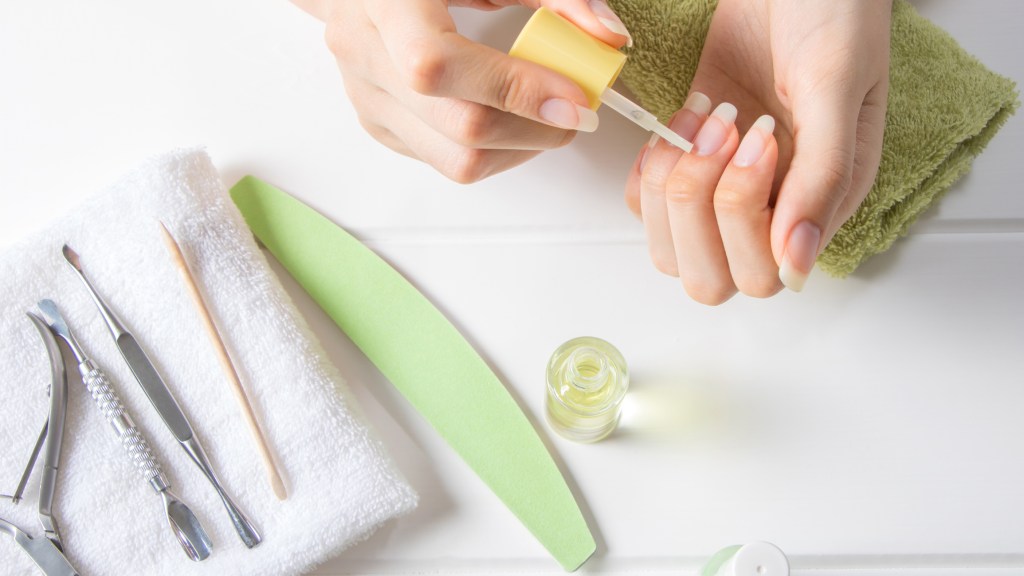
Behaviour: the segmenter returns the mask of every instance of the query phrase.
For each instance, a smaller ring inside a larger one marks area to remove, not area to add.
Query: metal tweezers
[[[59,528],[52,510],[66,415],[68,389],[67,378],[63,356],[55,338],[46,323],[34,313],[29,312],[28,316],[39,332],[45,345],[51,363],[52,379],[49,389],[50,405],[48,418],[42,429],[19,485],[11,499],[16,504],[19,500],[43,445],[46,446],[43,463],[39,497],[39,516],[45,538],[33,538],[13,524],[0,517],[0,532],[9,534],[30,556],[46,576],[78,576],[77,572],[68,561],[64,554]]]

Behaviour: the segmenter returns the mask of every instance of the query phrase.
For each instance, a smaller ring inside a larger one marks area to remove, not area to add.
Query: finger
[[[291,0],[292,3],[309,14],[321,21],[326,22],[329,16],[330,8],[328,3],[316,1],[317,0]]]
[[[877,175],[881,158],[883,136],[884,134],[888,84],[887,80],[870,90],[861,109],[857,124],[857,141],[854,160],[854,169],[850,191],[840,205],[825,232],[826,241],[822,245],[827,244],[839,229],[855,212],[869,193]]]
[[[641,175],[646,162],[646,158],[649,151],[657,144],[659,137],[653,133],[647,143],[643,145],[636,157],[627,178],[625,190],[625,201],[628,208],[637,218],[642,220],[640,201],[641,195]]]
[[[547,150],[564,146],[572,140],[576,132],[543,124],[474,102],[452,98],[426,97],[399,85],[392,88],[416,115],[450,140],[465,147],[476,148],[523,150]]]
[[[541,152],[526,150],[500,150],[467,148],[456,144],[442,137],[435,132],[429,131],[419,135],[409,132],[404,133],[403,141],[416,157],[435,167],[441,174],[460,184],[471,184],[520,165],[537,156]]]
[[[591,131],[597,129],[598,115],[589,108],[587,99],[581,88],[569,79],[538,64],[515,58],[489,47],[471,41],[457,34],[446,3],[433,0],[408,0],[401,2],[367,2],[367,9],[380,34],[389,56],[409,87],[422,94],[467,100],[564,129]]]
[[[684,152],[657,139],[651,146],[640,178],[640,212],[647,240],[649,255],[653,264],[660,272],[673,276],[679,275],[666,202],[666,184],[673,167]],[[671,121],[668,126],[674,127]]]
[[[360,122],[373,137],[395,151],[428,163],[448,178],[460,183],[472,183],[519,165],[536,156],[537,151],[473,149],[462,146],[448,139],[421,120],[402,103],[376,86],[356,83],[350,87],[346,84],[349,95],[360,111]]]
[[[367,82],[356,76],[349,76],[345,82],[344,87],[347,95],[357,112],[360,124],[374,139],[400,154],[419,159],[394,132],[384,126],[381,120],[389,117],[403,106],[395,98],[377,86]]]
[[[671,173],[666,192],[668,215],[680,277],[684,288],[690,297],[704,304],[717,305],[727,300],[736,292],[716,219],[714,201],[715,190],[726,166],[738,146],[738,134],[734,124],[738,110],[730,104],[724,103],[719,105],[706,121],[694,139],[694,153],[682,156]]]
[[[339,67],[347,81],[357,78],[379,86],[415,112],[417,116],[453,141],[466,147],[500,149],[543,150],[561,147],[572,140],[574,132],[535,122],[479,104],[458,99],[429,97],[413,91],[398,78],[391,62],[387,57],[373,57],[372,54],[383,54],[385,50],[379,35],[368,20],[363,25],[357,25],[357,19],[366,15],[351,14],[346,29],[328,33],[328,40],[338,58]]]
[[[405,131],[402,135],[402,140],[415,156],[433,166],[446,177],[460,184],[471,184],[520,165],[537,156],[541,152],[529,150],[504,150],[469,148],[454,143],[429,128],[421,132]]]
[[[775,294],[782,288],[776,263],[771,250],[770,233],[772,210],[769,205],[775,168],[778,157],[778,147],[773,135],[775,121],[770,115],[760,117],[750,128],[721,176],[714,194],[714,209],[732,280],[740,292],[753,297],[766,297]]]
[[[538,3],[546,6],[571,21],[591,35],[616,48],[633,45],[633,39],[626,27],[621,20],[609,6],[605,0],[544,0]],[[529,5],[537,4],[537,2],[531,1],[525,3]]]
[[[614,47],[618,48],[624,45],[632,46],[632,39],[626,27],[604,0],[454,0],[449,4],[483,9],[491,9],[515,5],[523,5],[534,9],[544,6],[566,18],[593,36]]]
[[[641,172],[640,183],[640,211],[645,229],[650,257],[656,268],[663,273],[675,276],[679,275],[666,198],[666,188],[673,170],[683,153],[679,148],[652,138]],[[686,139],[691,140],[710,111],[710,100],[704,95],[695,91],[688,98],[682,109],[673,117],[668,126]]]
[[[365,78],[373,77],[371,73],[382,60],[389,60],[376,28],[358,2],[331,2],[331,15],[326,21],[324,32],[324,40],[346,79],[351,72]]]
[[[692,138],[706,119],[711,107],[710,100],[703,94],[699,92],[694,92],[688,98],[679,114],[674,115],[670,122],[677,122],[678,132],[686,135],[685,138]],[[641,212],[641,175],[645,166],[648,154],[655,146],[659,140],[658,134],[652,134],[650,139],[640,150],[635,160],[627,179],[625,191],[625,200],[628,208],[636,216],[642,219]],[[684,115],[681,111],[687,111]]]
[[[793,160],[780,188],[771,227],[771,239],[773,255],[780,268],[780,279],[790,290],[801,291],[826,238],[823,232],[831,222],[838,208],[850,191],[857,134],[857,121],[861,98],[850,98],[848,90],[831,93],[820,93],[793,102]]]

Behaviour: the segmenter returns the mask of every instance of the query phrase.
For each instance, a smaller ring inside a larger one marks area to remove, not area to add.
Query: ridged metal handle
[[[119,438],[126,453],[143,479],[150,483],[157,493],[169,486],[162,474],[162,470],[146,440],[138,430],[118,397],[111,387],[108,378],[91,360],[87,360],[79,366],[84,383],[100,410]]]

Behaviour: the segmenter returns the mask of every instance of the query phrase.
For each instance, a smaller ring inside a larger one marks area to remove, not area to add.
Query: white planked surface
[[[34,229],[147,156],[177,146],[206,144],[228,183],[253,172],[301,197],[365,239],[418,285],[470,337],[534,419],[542,418],[543,367],[549,353],[563,340],[585,333],[605,337],[621,347],[634,373],[623,429],[607,442],[587,447],[562,441],[537,420],[587,512],[600,542],[587,572],[691,574],[719,547],[755,539],[772,540],[790,554],[798,574],[1024,574],[1024,378],[1024,211],[1019,150],[1024,142],[1024,117],[1012,118],[962,183],[896,247],[844,282],[815,274],[805,292],[758,302],[740,297],[717,309],[695,305],[647,263],[641,228],[621,203],[621,182],[645,135],[612,114],[602,113],[602,129],[514,171],[468,188],[450,183],[425,166],[385,150],[361,131],[321,39],[321,26],[286,2],[186,1],[166,5],[104,1],[88,3],[3,3],[0,7],[0,248]],[[423,497],[420,509],[320,569],[317,573],[560,573],[556,564],[423,421],[296,288],[292,290],[398,462]],[[917,5],[993,69],[1024,83],[1019,30],[1024,26],[1024,4],[1011,0],[975,4],[920,0]],[[482,15],[458,11],[468,34],[506,48],[526,15],[521,11]]]

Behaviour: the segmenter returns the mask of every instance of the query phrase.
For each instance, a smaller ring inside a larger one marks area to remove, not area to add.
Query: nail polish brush
[[[656,134],[666,141],[686,152],[691,152],[693,144],[660,122],[654,115],[611,88],[606,88],[601,95],[601,101],[617,112],[629,119],[639,126]]]
[[[627,56],[609,45],[591,36],[552,10],[543,7],[538,9],[524,27],[509,52],[511,56],[534,62],[560,73],[575,81],[585,92],[591,109],[595,110],[603,103],[644,129],[655,133],[670,143],[687,152],[691,152],[692,144],[658,121],[654,115],[611,88],[625,64]]]

